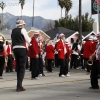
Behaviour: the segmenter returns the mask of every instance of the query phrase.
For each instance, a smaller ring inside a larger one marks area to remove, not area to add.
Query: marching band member
[[[65,62],[66,66],[66,71],[65,75],[69,77],[70,76],[69,71],[70,71],[69,67],[70,55],[71,54],[69,44],[67,40],[65,40],[65,43],[67,51],[66,56],[66,61],[65,59],[66,63]]]
[[[39,53],[39,59],[38,57],[39,63],[39,74],[40,78],[41,76],[45,76],[43,70],[43,59],[42,54],[43,56],[43,40],[42,36],[39,36],[38,41]]]
[[[91,67],[91,77],[90,75],[91,81],[91,87],[88,89],[99,89],[98,80],[98,75],[100,75],[100,32],[98,35],[97,33],[97,37],[98,41],[96,49],[93,55],[96,56],[95,59],[91,58],[93,61],[93,65]]]
[[[12,52],[11,41],[7,41],[7,46],[6,47],[8,56],[8,60],[6,70],[6,72],[10,72],[8,71],[13,72],[12,65]]]
[[[59,68],[59,62],[58,55],[58,51],[56,49],[57,41],[58,43],[59,39],[57,39],[55,45],[55,52],[54,57],[55,55],[54,61],[55,63],[55,67]]]
[[[38,61],[39,56],[39,52],[38,43],[39,32],[34,32],[34,34],[31,40],[31,46],[29,46],[29,56],[31,59],[30,65],[31,63],[30,67],[31,65],[31,71],[32,69],[31,74],[31,79],[34,80],[38,80],[39,79],[38,74],[39,76],[39,59]]]
[[[98,41],[97,42],[97,38],[96,35],[93,39],[93,45],[92,43],[93,51],[94,52],[95,52]]]
[[[44,50],[43,56],[45,69],[47,70],[48,64],[46,57],[46,47],[50,40],[51,39],[48,39],[45,41]]]
[[[0,79],[4,79],[2,77],[4,67],[5,61],[5,56],[7,56],[6,47],[6,46],[3,41],[3,39],[0,35]]]
[[[46,47],[46,57],[48,65],[47,66],[47,70],[48,72],[52,72],[52,61],[54,61],[54,49],[52,41],[50,40]]]
[[[74,43],[72,47],[73,53],[71,55],[71,59],[70,66],[71,70],[74,64],[74,68],[75,70],[78,66],[78,60],[79,54],[81,50],[81,46],[78,44],[80,44],[80,40],[78,39],[77,38],[76,43]]]
[[[85,63],[85,68],[87,69],[87,73],[91,72],[90,71],[90,67],[87,63],[87,62],[89,59],[89,58],[93,53],[93,46],[92,48],[93,44],[93,36],[90,36],[88,40],[85,42],[84,46],[84,50],[83,55]]]
[[[62,32],[60,35],[60,39],[57,44],[56,49],[58,52],[58,57],[60,65],[61,66],[60,69],[59,77],[66,77],[65,74],[65,69],[66,71],[65,64],[65,56],[67,52],[66,47],[64,42],[65,40],[65,36]]]
[[[82,67],[80,68],[85,70],[85,66],[83,54],[84,50],[84,47],[85,41],[82,41],[82,45],[80,53],[80,57],[81,65]]]
[[[27,50],[25,46],[24,45],[25,40],[29,45],[30,43],[30,39],[27,33],[27,32],[24,27],[25,27],[25,22],[23,20],[17,19],[16,24],[17,27],[12,30],[11,38],[12,40],[12,47],[16,61],[16,65],[17,77],[17,87],[16,91],[19,92],[24,91],[27,89],[23,88],[22,83],[24,78],[26,65],[27,57]]]

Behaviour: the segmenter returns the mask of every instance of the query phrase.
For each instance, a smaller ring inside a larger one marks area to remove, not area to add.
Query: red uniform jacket
[[[32,37],[31,44],[33,45],[29,46],[28,56],[31,58],[36,58],[36,55],[40,53],[39,52],[38,44],[35,37]]]
[[[46,45],[46,59],[54,59],[54,47],[52,45],[48,45],[47,47]]]
[[[58,58],[63,59],[64,59],[64,46],[62,41],[61,40],[57,43],[56,48],[57,52],[58,50]]]
[[[86,41],[84,45],[83,57],[85,58],[89,58],[94,52],[93,49],[92,45],[93,47],[93,43],[90,41]]]

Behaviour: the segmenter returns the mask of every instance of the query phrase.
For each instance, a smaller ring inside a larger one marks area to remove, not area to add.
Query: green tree
[[[0,3],[0,7],[2,10],[2,29],[3,27],[3,11],[5,7],[5,3],[3,1]]]
[[[92,31],[94,29],[92,29],[94,21],[96,21],[91,17],[89,17],[89,13],[85,13],[85,15],[82,15],[82,30],[83,32],[88,31]]]
[[[22,18],[22,13],[23,7],[25,4],[25,0],[19,0],[19,2],[21,6],[21,20]]]
[[[55,28],[59,27],[59,21],[57,20],[55,20]]]
[[[72,15],[68,15],[70,16],[67,16],[66,23],[65,22],[65,18],[60,19],[55,21],[55,26],[57,27],[61,26],[59,27],[64,27],[75,31],[79,31],[79,16],[77,16],[73,18],[72,19]],[[91,17],[90,18],[89,13],[85,13],[85,14],[81,16],[82,24],[82,32],[89,32],[93,30],[93,28],[92,27],[95,20]]]
[[[78,21],[79,17],[77,16],[73,19],[74,23],[73,21],[74,26],[73,29],[74,31],[78,31],[78,26],[79,24],[78,23],[79,19]]]
[[[61,19],[59,19],[59,24],[58,24],[60,27],[63,26],[65,27],[65,19],[63,18]]]

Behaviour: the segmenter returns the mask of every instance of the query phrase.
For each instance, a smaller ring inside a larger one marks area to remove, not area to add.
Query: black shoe
[[[61,76],[60,72],[59,74],[59,78]]]
[[[16,92],[21,92],[21,91],[20,87],[19,89],[16,89]]]
[[[23,86],[21,89],[21,91],[25,91],[26,90]]]
[[[99,89],[99,87],[91,87],[88,89]]]
[[[42,74],[42,76],[45,76],[45,74]]]
[[[16,92],[19,92],[27,90],[23,87],[16,89]]]
[[[9,72],[13,72],[15,71],[11,71]]]
[[[0,79],[3,79],[2,75],[1,77],[0,75]]]
[[[84,68],[80,68],[84,70],[86,69]]]
[[[6,71],[4,72],[9,73],[9,71]]]
[[[72,69],[72,67],[69,68]]]

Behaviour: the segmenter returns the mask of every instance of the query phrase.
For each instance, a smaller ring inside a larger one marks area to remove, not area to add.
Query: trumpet
[[[88,59],[87,63],[90,67],[91,65],[92,67],[93,63],[95,56],[95,52],[89,57],[89,61]]]

